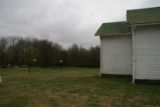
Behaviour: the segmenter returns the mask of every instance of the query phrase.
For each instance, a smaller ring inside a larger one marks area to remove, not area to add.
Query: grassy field
[[[127,77],[115,77],[113,76],[105,78],[99,78],[99,69],[93,68],[62,68],[64,69],[56,68],[32,68],[31,72],[27,72],[27,69],[17,68],[8,68],[6,69],[0,69],[0,74],[3,78],[3,82],[0,86],[0,107],[100,107],[156,107],[160,107],[160,85],[146,84],[137,84],[131,87],[130,84],[131,78]]]

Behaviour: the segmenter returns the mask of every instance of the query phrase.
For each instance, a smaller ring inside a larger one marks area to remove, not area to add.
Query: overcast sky
[[[38,38],[48,38],[48,39],[63,45],[65,48],[75,43],[79,45],[87,48],[91,46],[99,45],[99,38],[94,36],[96,31],[101,24],[105,22],[122,21],[126,20],[126,10],[129,9],[160,6],[160,0],[0,0],[0,35],[20,35],[24,36],[33,35]]]

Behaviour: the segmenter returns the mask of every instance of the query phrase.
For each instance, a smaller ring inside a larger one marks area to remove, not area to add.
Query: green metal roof
[[[98,30],[95,35],[97,36],[106,35],[121,34],[127,33],[131,33],[131,29],[127,24],[126,22],[113,22],[109,23],[103,23]]]
[[[127,11],[127,23],[130,24],[140,24],[155,23],[160,23],[160,7],[155,7],[153,8],[146,8],[142,9],[130,10]]]

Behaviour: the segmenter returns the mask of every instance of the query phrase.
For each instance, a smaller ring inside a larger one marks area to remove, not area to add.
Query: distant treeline
[[[0,37],[0,66],[22,66],[26,65],[29,66],[29,65],[33,66],[42,67],[61,66],[69,66],[88,67],[99,67],[100,53],[100,51],[99,46],[88,48],[90,49],[86,49],[82,47],[80,47],[75,44],[70,47],[67,49],[63,49],[63,48],[60,44],[56,43],[50,41],[45,39],[41,40],[42,39],[28,38],[24,38],[8,36],[9,37]]]

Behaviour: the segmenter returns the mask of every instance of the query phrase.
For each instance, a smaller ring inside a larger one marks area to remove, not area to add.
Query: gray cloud
[[[146,0],[145,2],[144,0],[143,7],[159,7],[160,5],[160,0]]]
[[[45,34],[49,35],[49,39],[62,44],[65,48],[66,47],[74,43],[76,43],[82,46],[87,47],[94,46],[99,44],[99,38],[94,36],[94,34],[98,28],[102,24],[100,23],[106,22],[126,20],[126,10],[129,9],[145,7],[154,6],[158,6],[159,2],[158,0],[133,0],[135,1],[121,0],[79,0],[0,0],[0,33],[18,34],[27,35],[34,35],[39,38],[40,38]]]

